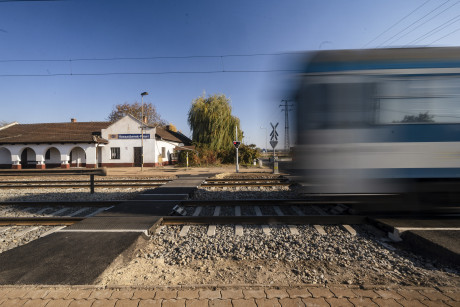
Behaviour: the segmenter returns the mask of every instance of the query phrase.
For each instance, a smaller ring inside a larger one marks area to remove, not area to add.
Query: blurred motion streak
[[[296,168],[304,177],[309,193],[383,193],[420,192],[420,182],[437,182],[431,186],[432,192],[443,192],[442,182],[451,182],[460,178],[460,47],[444,48],[414,48],[318,51],[306,54],[306,61],[299,64],[303,71],[299,76],[295,92],[297,132],[297,138],[294,156]]]

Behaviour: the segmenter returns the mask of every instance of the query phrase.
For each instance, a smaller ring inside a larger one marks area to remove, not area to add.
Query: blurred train
[[[384,193],[421,192],[428,188],[432,192],[441,192],[452,187],[460,177],[460,48],[412,48],[357,50],[328,50],[309,53],[295,92],[297,137],[294,158],[297,169],[304,176],[310,193]]]

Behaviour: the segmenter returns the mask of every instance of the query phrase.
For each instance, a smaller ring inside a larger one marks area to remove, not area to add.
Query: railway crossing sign
[[[276,126],[277,127],[279,123],[276,123],[276,125],[273,125],[271,122],[270,124],[273,130],[272,131],[270,134],[271,139],[270,144],[271,142],[273,149],[276,145],[273,146],[272,141],[276,141],[277,144],[278,140],[278,134],[276,130]]]
[[[278,142],[279,141],[275,141],[271,140],[270,143],[273,149],[277,146]]]
[[[241,142],[239,141],[233,141],[233,146],[234,144],[235,148],[239,148]]]

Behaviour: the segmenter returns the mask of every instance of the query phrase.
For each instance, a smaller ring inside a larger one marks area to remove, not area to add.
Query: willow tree
[[[216,94],[206,97],[203,95],[193,100],[192,105],[188,113],[188,121],[192,134],[192,140],[199,145],[204,145],[213,150],[230,149],[233,145],[232,141],[235,140],[235,127],[238,127],[238,140],[242,140],[243,134],[240,128],[240,120],[236,117],[231,115],[231,110],[230,99],[222,94],[218,95]]]

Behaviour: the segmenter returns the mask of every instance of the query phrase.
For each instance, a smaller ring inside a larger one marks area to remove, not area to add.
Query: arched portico
[[[77,146],[77,147],[72,148],[72,149],[70,152],[70,166],[73,167],[85,167],[86,165],[86,153],[82,148]]]
[[[26,147],[22,149],[20,156],[20,164],[22,169],[27,168],[42,168],[41,165],[42,165],[41,161],[37,161],[37,156],[35,150],[30,147]],[[43,163],[43,167],[44,169],[44,165]]]
[[[11,168],[12,164],[12,158],[11,151],[4,147],[0,147],[0,168],[4,169],[8,169]]]
[[[54,147],[49,147],[51,148],[47,148],[44,153],[44,162],[46,166],[46,168],[60,167],[61,165],[61,154],[58,148]]]

